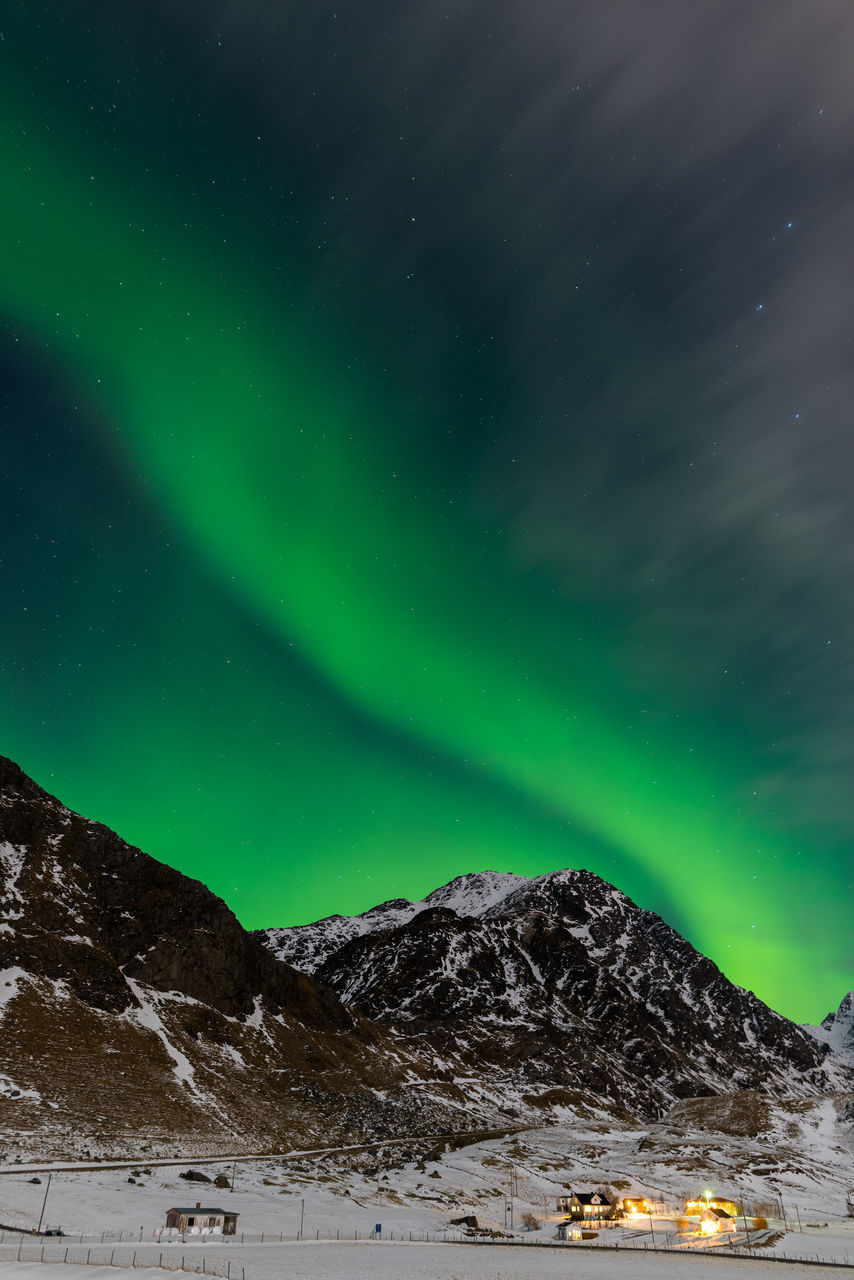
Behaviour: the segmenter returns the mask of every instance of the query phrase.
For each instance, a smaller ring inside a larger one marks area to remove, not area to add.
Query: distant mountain
[[[0,756],[0,1152],[26,1148],[61,1155],[139,1151],[140,1139],[170,1154],[190,1143],[193,1150],[292,1147],[304,1141],[446,1125],[461,1126],[458,1106],[418,1094],[419,1079],[432,1076],[432,1062],[422,1065],[394,1035],[345,1007],[331,989],[276,959],[207,888],[130,846],[105,827],[76,815],[34,783],[12,762]]]
[[[406,1036],[423,1038],[474,1099],[481,1088],[500,1089],[520,1114],[533,1107],[578,1106],[596,1102],[654,1117],[682,1098],[751,1089],[787,1098],[811,1096],[833,1086],[852,1087],[827,1060],[827,1047],[734,984],[658,916],[641,909],[624,894],[586,870],[562,870],[533,879],[491,872],[462,876],[418,902],[390,900],[355,918],[334,916],[311,925],[267,930],[260,935],[274,954],[333,987],[344,1002]]]
[[[847,1066],[854,1068],[854,990],[844,997],[837,1011],[829,1013],[818,1027],[806,1027],[805,1029],[821,1042],[828,1045],[834,1057]]]

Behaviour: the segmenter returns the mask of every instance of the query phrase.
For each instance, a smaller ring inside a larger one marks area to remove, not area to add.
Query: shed
[[[232,1235],[236,1233],[236,1224],[238,1216],[237,1212],[229,1212],[217,1207],[205,1207],[199,1202],[193,1207],[173,1207],[168,1210],[166,1216],[166,1228],[183,1232],[190,1231],[218,1231],[225,1235]]]
[[[720,1232],[735,1232],[736,1226],[734,1217],[723,1209],[707,1208],[700,1216],[700,1229],[703,1234],[714,1234]]]

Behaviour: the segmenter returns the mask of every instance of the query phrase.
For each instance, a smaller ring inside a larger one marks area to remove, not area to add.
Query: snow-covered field
[[[93,1168],[53,1172],[49,1189],[45,1171],[0,1167],[0,1280],[84,1280],[99,1274],[77,1265],[86,1259],[133,1269],[133,1276],[163,1277],[181,1268],[244,1280],[277,1280],[284,1276],[320,1280],[525,1280],[571,1274],[579,1280],[656,1277],[732,1280],[775,1274],[792,1278],[820,1273],[810,1259],[854,1263],[854,1219],[847,1217],[846,1194],[853,1181],[849,1127],[836,1123],[827,1099],[776,1114],[760,1134],[739,1137],[716,1130],[702,1115],[682,1111],[650,1129],[593,1118],[526,1131],[454,1149],[446,1145],[403,1163],[395,1151],[270,1158],[175,1167]],[[556,1242],[558,1194],[590,1190],[602,1184],[614,1195],[643,1195],[653,1203],[652,1216],[601,1228],[586,1248]],[[721,1244],[677,1231],[685,1199],[707,1190],[749,1202],[748,1220],[726,1244],[741,1250],[740,1257],[702,1257]],[[239,1213],[237,1237],[169,1237],[163,1230],[167,1209],[199,1203]],[[459,1243],[465,1216],[506,1243]],[[234,1179],[234,1190],[179,1178],[190,1167]],[[34,1238],[7,1229],[33,1230],[44,1207],[44,1227],[61,1228],[63,1237]],[[753,1213],[767,1217],[768,1231],[754,1230]],[[783,1257],[799,1259],[798,1265],[774,1263]],[[43,1264],[28,1262],[45,1248]],[[654,1244],[669,1251],[643,1252]]]
[[[709,1280],[767,1280],[774,1275],[781,1280],[816,1280],[829,1274],[825,1268],[808,1264],[784,1266],[772,1261],[733,1258],[717,1259],[680,1255],[575,1251],[570,1260],[563,1251],[550,1251],[519,1246],[506,1247],[387,1243],[358,1245],[327,1243],[254,1248],[248,1251],[245,1280],[397,1280],[566,1280],[568,1273],[575,1280]],[[97,1280],[99,1273],[90,1267],[0,1262],[0,1280]],[[111,1280],[176,1280],[174,1273],[154,1268],[111,1269],[108,1274]]]

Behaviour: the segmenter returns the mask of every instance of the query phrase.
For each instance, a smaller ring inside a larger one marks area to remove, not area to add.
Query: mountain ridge
[[[491,1072],[516,1068],[532,1088],[588,1090],[645,1114],[657,1114],[678,1099],[737,1088],[765,1088],[782,1096],[823,1091],[842,1081],[840,1064],[828,1061],[829,1048],[734,984],[655,913],[642,910],[620,890],[586,870],[568,868],[531,878],[489,871],[460,876],[415,903],[396,898],[356,917],[331,917],[310,925],[260,931],[273,953],[330,984],[347,1003],[386,1025],[431,1037],[466,1070],[485,1062]]]

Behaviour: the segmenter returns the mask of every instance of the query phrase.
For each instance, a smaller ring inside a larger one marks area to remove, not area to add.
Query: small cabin
[[[595,1221],[613,1218],[613,1205],[603,1194],[596,1192],[579,1194],[573,1193],[558,1198],[558,1211],[568,1215],[573,1221]]]
[[[652,1211],[652,1207],[645,1197],[632,1197],[630,1198],[624,1198],[620,1206],[624,1215],[629,1216],[650,1215]]]
[[[166,1228],[184,1233],[189,1232],[195,1233],[210,1232],[232,1235],[236,1234],[237,1213],[225,1211],[221,1208],[205,1207],[199,1202],[193,1208],[181,1207],[170,1208],[166,1215]]]
[[[700,1230],[705,1235],[709,1235],[726,1232],[735,1232],[736,1228],[735,1218],[725,1210],[712,1208],[707,1208],[700,1216]]]

